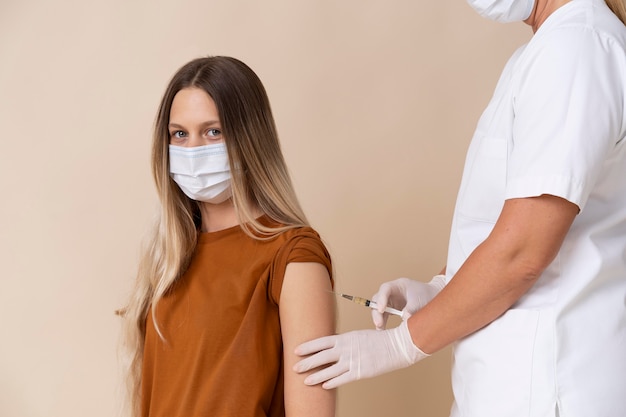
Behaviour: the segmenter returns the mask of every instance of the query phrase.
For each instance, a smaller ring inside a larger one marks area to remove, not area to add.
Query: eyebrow
[[[220,124],[220,122],[216,120],[212,120],[201,123],[201,127],[208,127],[218,125]],[[184,129],[184,126],[181,125],[176,123],[168,123],[168,128]]]

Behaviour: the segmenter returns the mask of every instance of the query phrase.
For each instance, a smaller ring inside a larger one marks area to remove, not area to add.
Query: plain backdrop
[[[0,196],[0,340],[0,417],[77,416],[112,417],[117,409],[120,374],[117,356],[120,322],[112,312],[123,304],[133,281],[141,242],[155,213],[156,197],[149,170],[151,130],[158,102],[170,77],[186,61],[204,55],[233,55],[254,68],[266,86],[279,130],[282,145],[299,197],[314,227],[322,234],[335,262],[337,290],[370,297],[384,281],[404,276],[426,281],[445,265],[450,221],[465,154],[474,127],[510,54],[532,36],[525,24],[500,25],[477,16],[463,0],[308,0],[174,0],[55,0],[0,0]],[[356,382],[339,390],[338,416],[446,416],[452,400],[449,379],[450,353],[449,347],[413,367],[373,379]],[[367,309],[339,300],[339,331],[372,327]]]

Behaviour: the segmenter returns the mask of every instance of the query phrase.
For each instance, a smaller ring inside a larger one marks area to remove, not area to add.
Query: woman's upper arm
[[[321,417],[335,416],[335,390],[325,390],[319,386],[306,386],[303,381],[308,374],[297,374],[292,369],[295,363],[300,359],[294,353],[295,347],[304,342],[318,337],[335,334],[336,315],[335,310],[335,298],[332,292],[331,280],[328,271],[324,265],[312,262],[293,262],[288,264],[285,273],[280,297],[279,310],[284,351],[285,408],[287,417],[308,416],[313,415]]]

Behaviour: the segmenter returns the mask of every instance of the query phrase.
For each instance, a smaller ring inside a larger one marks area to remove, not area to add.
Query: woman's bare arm
[[[287,265],[280,297],[280,316],[284,353],[285,405],[287,417],[298,417],[302,416],[331,417],[335,416],[335,406],[336,390],[325,390],[320,386],[306,386],[303,381],[309,373],[298,374],[292,371],[293,366],[300,358],[294,354],[295,347],[304,342],[319,337],[335,334],[336,313],[335,308],[335,298],[332,293],[331,281],[326,267],[318,263],[307,262],[305,263],[291,263]]]

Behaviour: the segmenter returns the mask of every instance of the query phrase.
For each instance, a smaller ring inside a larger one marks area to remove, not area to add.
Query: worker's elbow
[[[516,274],[521,284],[525,284],[532,285],[538,280],[541,275],[542,271],[537,268],[532,268],[528,267],[519,269],[519,274]]]
[[[529,258],[520,259],[516,262],[515,272],[513,275],[517,277],[522,284],[533,285],[541,276],[553,259],[550,257],[534,256]]]

